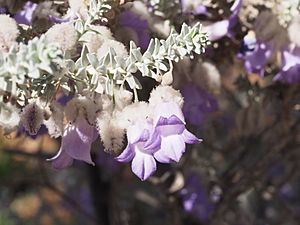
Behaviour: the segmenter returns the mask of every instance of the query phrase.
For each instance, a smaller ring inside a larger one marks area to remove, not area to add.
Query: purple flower
[[[270,44],[262,42],[258,42],[255,38],[249,38],[246,36],[243,41],[242,44],[240,53],[238,54],[238,58],[244,60],[244,64],[246,69],[249,73],[257,73],[261,76],[265,75],[264,74],[264,69],[266,65],[270,59],[272,55],[273,51]]]
[[[159,136],[161,140],[161,144],[160,149],[153,154],[157,161],[164,163],[179,162],[180,159],[185,151],[186,147],[186,143],[191,144],[195,144],[201,141],[191,133],[185,128],[185,122],[183,114],[180,108],[176,103],[172,102],[162,102],[155,107],[154,112],[154,124],[155,130],[154,134]]]
[[[282,66],[281,70],[274,78],[275,81],[280,81],[284,83],[291,84],[295,83],[300,81],[300,48],[296,48],[291,51],[287,51],[287,50],[282,51]]]
[[[147,20],[144,20],[129,10],[125,10],[127,11],[122,12],[119,19],[119,23],[122,27],[126,27],[130,28],[134,31],[136,32],[138,39],[138,44],[142,49],[146,49],[147,48],[150,41],[150,37],[148,32],[147,31],[148,27],[148,23]]]
[[[94,165],[93,161],[92,161],[90,153],[92,141],[93,143],[97,137],[97,131],[93,126],[89,125],[87,121],[82,117],[78,117],[75,123],[71,124],[70,122],[66,127],[62,139],[62,143],[59,152],[52,158],[48,160],[52,162],[52,166],[56,169],[62,169],[67,167],[72,164],[74,159],[81,160],[90,164]]]
[[[142,180],[146,180],[156,169],[156,162],[153,153],[159,149],[160,145],[160,137],[156,134],[150,135],[153,130],[152,125],[149,121],[141,121],[127,128],[127,134],[128,144],[124,151],[116,158],[117,161],[122,162],[128,162],[132,160],[131,168],[134,173]]]
[[[201,182],[200,178],[197,175],[191,174],[186,181],[185,187],[181,190],[180,194],[182,198],[183,207],[186,212],[190,213],[202,222],[204,222],[208,219],[214,208],[214,204],[210,201],[209,196],[204,186]]]
[[[234,35],[232,31],[233,27],[237,24],[238,20],[238,14],[240,9],[242,5],[242,0],[236,0],[230,9],[231,13],[232,13],[230,17],[227,19],[220,21],[214,23],[205,27],[209,35],[209,40],[214,41],[218,40],[225,36],[227,36],[231,38],[234,38]]]
[[[207,114],[216,111],[218,108],[218,103],[215,97],[199,87],[191,83],[184,86],[181,91],[185,99],[185,101],[183,107],[183,112],[185,116],[190,123],[194,125],[202,125]]]
[[[70,10],[69,10],[66,15],[62,18],[61,18],[51,15],[48,16],[49,21],[50,21],[54,23],[58,23],[57,24],[69,22],[75,19],[76,17],[76,15]]]
[[[228,20],[223,20],[214,23],[210,25],[205,27],[205,28],[209,35],[209,40],[214,41],[218,40],[227,35],[229,32],[230,21]]]
[[[37,4],[30,1],[27,1],[24,6],[22,10],[15,14],[14,18],[19,24],[23,24],[30,25],[32,24],[32,18],[33,14],[36,9],[38,5]]]
[[[121,162],[128,162],[132,160],[132,171],[142,180],[147,179],[156,169],[156,159],[158,162],[165,163],[178,162],[185,151],[186,143],[191,144],[199,143],[201,141],[197,138],[185,128],[185,122],[183,114],[179,106],[183,103],[182,95],[179,92],[168,86],[159,86],[152,91],[149,101],[149,104],[140,102],[139,105],[135,103],[126,107],[122,112],[122,114],[129,115],[124,120],[130,123],[127,127],[127,134],[128,144],[126,148],[116,159]]]

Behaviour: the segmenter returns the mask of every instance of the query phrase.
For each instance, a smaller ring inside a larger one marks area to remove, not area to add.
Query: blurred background
[[[271,19],[260,18],[262,25],[255,21],[262,11],[267,11],[286,19],[281,23],[282,29],[267,33],[270,39],[285,33],[295,14],[284,14],[282,3],[275,0],[244,0],[239,12],[232,11],[233,0],[209,0],[195,1],[191,4],[177,1],[144,1],[155,12],[161,12],[153,15],[163,21],[168,20],[177,28],[184,21],[191,24],[195,21],[211,24],[228,19],[232,15],[238,12],[238,21],[212,42],[205,55],[193,60],[184,60],[175,65],[173,86],[181,91],[185,98],[185,104],[183,110],[187,120],[187,127],[198,137],[202,138],[203,142],[197,145],[189,146],[180,162],[169,165],[159,164],[156,173],[146,181],[142,182],[131,171],[130,164],[120,164],[110,155],[104,152],[100,139],[93,143],[92,156],[95,166],[76,161],[72,167],[59,171],[54,170],[46,160],[56,154],[60,146],[60,139],[51,139],[42,128],[37,136],[33,137],[28,135],[22,130],[8,135],[1,131],[0,142],[0,225],[296,225],[300,223],[300,86],[297,79],[292,82],[277,82],[272,78],[282,70],[279,50],[274,50],[272,57],[264,62],[258,70],[249,69],[245,61],[255,67],[253,60],[246,57],[245,52],[253,51],[248,38],[254,32],[258,35],[262,28],[267,31]],[[24,1],[0,1],[12,15],[22,8]],[[146,99],[155,84],[146,79],[141,81],[146,88],[139,95]],[[217,31],[221,31],[223,26],[219,25],[210,29]],[[204,11],[196,11],[197,6],[201,6]],[[279,39],[285,43],[290,42],[283,38]],[[293,73],[300,74],[299,67]],[[264,59],[256,58],[257,64]]]

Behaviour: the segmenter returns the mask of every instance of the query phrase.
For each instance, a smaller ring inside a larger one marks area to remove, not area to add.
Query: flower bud
[[[5,128],[3,129],[7,132],[10,132],[17,128],[17,125],[18,127],[20,121],[19,110],[14,106],[9,103],[5,104],[6,103],[1,103],[0,108],[0,127]]]
[[[24,127],[26,131],[28,131],[30,135],[36,135],[40,128],[43,122],[44,117],[44,113],[42,109],[34,102],[29,104],[24,107],[21,113],[21,122]]]

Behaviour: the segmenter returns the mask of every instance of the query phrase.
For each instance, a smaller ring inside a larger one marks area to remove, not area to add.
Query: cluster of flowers
[[[185,120],[182,112],[183,98],[179,91],[175,90],[169,86],[159,86],[152,91],[149,103],[140,101],[132,104],[132,93],[125,90],[117,90],[113,99],[107,95],[100,95],[93,93],[88,93],[84,96],[78,96],[74,97],[64,106],[56,102],[52,102],[49,106],[41,102],[33,102],[26,105],[19,114],[15,110],[11,113],[1,110],[1,126],[7,128],[13,124],[17,125],[21,124],[30,135],[37,134],[43,123],[47,128],[49,134],[53,137],[57,137],[62,136],[61,146],[57,155],[51,159],[53,167],[57,169],[61,169],[71,165],[74,159],[83,161],[93,165],[90,152],[92,143],[96,140],[99,134],[106,150],[114,154],[118,154],[122,152],[116,159],[121,162],[128,162],[132,160],[132,170],[140,179],[145,180],[156,170],[156,164],[155,159],[162,163],[178,162],[185,151],[185,144],[192,144],[199,143],[200,139],[197,138],[185,128]],[[123,137],[126,134],[128,144],[124,151],[122,151],[125,142]],[[42,105],[47,106],[42,109]]]
[[[126,10],[120,16],[121,31],[115,31],[118,38],[129,44],[130,39],[123,40],[124,30],[129,32],[133,40],[145,50],[144,54],[131,41],[129,52],[123,43],[117,41],[108,26],[94,24],[109,24],[111,12],[122,4],[114,1],[74,1],[70,0],[68,10],[62,19],[45,2],[38,4],[27,2],[21,11],[17,12],[13,18],[8,15],[0,15],[0,36],[1,42],[0,88],[1,94],[0,125],[7,133],[23,128],[29,136],[39,134],[41,126],[45,126],[50,136],[55,138],[62,137],[60,150],[57,155],[50,159],[54,168],[61,169],[70,166],[75,159],[94,165],[91,155],[91,144],[100,136],[106,151],[116,156],[116,160],[123,162],[132,161],[132,171],[142,180],[147,179],[156,169],[156,160],[161,163],[178,162],[185,151],[187,144],[199,143],[201,141],[185,128],[186,122],[182,111],[183,98],[180,92],[169,86],[172,82],[173,61],[177,61],[187,55],[193,58],[193,53],[201,54],[208,43],[206,34],[201,31],[201,26],[197,23],[193,28],[183,25],[180,35],[173,31],[167,40],[151,40],[146,32],[147,22],[133,13],[135,9]],[[139,70],[142,76],[150,77],[162,83],[152,91],[148,102],[139,101],[137,92],[142,86],[135,75]],[[19,29],[28,34],[42,17],[52,24],[40,38],[27,38],[28,44],[16,41],[20,38]],[[127,147],[123,149],[127,142]]]

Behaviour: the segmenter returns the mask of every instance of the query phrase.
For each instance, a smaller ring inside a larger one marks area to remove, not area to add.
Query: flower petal
[[[127,145],[127,146],[119,156],[115,158],[117,161],[122,162],[127,162],[131,161],[134,157],[135,156],[135,152],[132,145],[130,144]]]
[[[62,148],[65,149],[66,153],[70,156],[75,159],[84,161],[90,164],[94,165],[93,161],[92,161],[90,152],[91,148],[91,145],[94,140],[94,127],[90,126],[87,122],[83,123],[78,123],[78,125],[77,122],[74,124],[69,124],[66,128],[63,135],[62,142]]]
[[[52,161],[52,166],[53,168],[58,170],[63,169],[72,165],[73,161],[73,160],[61,147],[59,151],[53,158],[47,159],[47,161]]]
[[[182,134],[183,130],[184,132],[185,126],[184,124],[179,124],[177,125],[172,125],[158,126],[157,128],[159,131],[161,136],[168,136],[173,135]]]
[[[27,1],[24,6],[23,9],[15,14],[14,19],[15,19],[17,23],[29,25],[33,24],[32,23],[33,14],[36,9],[38,5],[38,4],[30,2],[32,1]]]
[[[181,109],[180,108],[175,102],[163,102],[165,103],[158,104],[154,109],[154,124],[155,128],[159,123],[164,123],[164,121],[162,121],[162,117],[163,118],[169,119],[166,121],[169,121],[173,123],[180,123],[185,124],[185,121],[184,116]]]
[[[162,140],[161,145],[161,149],[157,152],[154,155],[154,156],[159,162],[163,163],[167,163],[172,161],[179,162],[180,159],[185,151],[185,143],[183,137],[180,135],[170,135],[172,136],[163,137]]]
[[[96,129],[88,123],[86,119],[82,117],[79,117],[76,121],[75,125],[76,127],[76,131],[78,134],[81,140],[85,143],[93,142],[97,139],[98,135],[98,133]]]
[[[203,140],[198,138],[197,137],[186,129],[185,129],[182,134],[182,136],[184,140],[185,143],[190,144],[196,144],[201,142]]]
[[[163,163],[172,163],[173,159],[172,161],[169,156],[165,154],[165,152],[161,150],[158,151],[154,153],[154,157],[158,162]]]
[[[161,116],[158,120],[156,124],[156,126],[167,125],[171,125],[184,124],[181,119],[180,120],[177,116],[173,115],[169,117],[168,118],[164,117]]]
[[[215,41],[220,39],[226,35],[228,33],[229,29],[229,24],[230,26],[229,20],[223,20],[211,24],[205,27],[205,29],[208,33],[210,42],[211,41]]]
[[[127,128],[127,134],[128,142],[132,144],[134,144],[140,141],[144,141],[148,138],[149,134],[148,130],[147,130],[139,124],[135,125],[133,125]]]
[[[142,180],[146,180],[149,176],[153,174],[154,171],[156,171],[156,163],[153,156],[139,151],[137,149],[135,157],[133,158],[132,165],[131,167],[133,172]]]
[[[145,143],[144,146],[144,150],[145,150],[149,153],[153,153],[157,151],[159,148],[160,150],[161,142],[161,138],[160,133],[158,129],[155,129],[154,132],[153,132]]]

